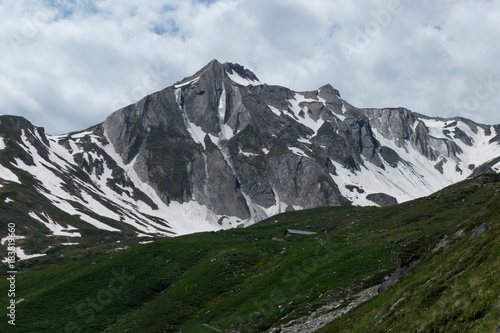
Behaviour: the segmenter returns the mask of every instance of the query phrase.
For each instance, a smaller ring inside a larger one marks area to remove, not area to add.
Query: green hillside
[[[459,331],[496,332],[500,317],[499,237],[500,207],[500,175],[485,175],[451,186],[431,196],[389,208],[332,207],[281,214],[247,229],[234,229],[213,233],[202,233],[168,239],[81,261],[57,265],[36,271],[28,266],[16,276],[16,299],[23,301],[16,305],[16,328],[10,327],[5,319],[0,322],[0,332],[264,332],[310,315],[338,311],[348,306],[359,292],[382,283],[399,267],[418,262],[412,272],[390,288],[325,326],[321,332],[448,332]],[[319,232],[315,235],[287,237],[285,242],[272,237],[281,238],[287,228]],[[8,304],[8,281],[4,277],[0,282],[0,304]],[[474,230],[486,223],[490,229],[471,240]]]

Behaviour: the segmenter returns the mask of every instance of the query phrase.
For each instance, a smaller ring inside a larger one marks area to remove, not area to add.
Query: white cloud
[[[113,111],[192,74],[212,59],[240,63],[255,72],[261,81],[289,87],[296,90],[313,90],[328,82],[337,88],[345,99],[359,107],[403,106],[421,113],[437,116],[462,115],[484,123],[500,123],[500,69],[497,64],[500,47],[497,42],[500,36],[500,2],[478,0],[436,1],[383,0],[357,1],[307,0],[225,0],[211,1],[149,0],[145,1],[121,0],[21,0],[17,1],[0,1],[0,20],[4,38],[0,40],[0,93],[1,114],[23,115],[38,126],[44,126],[50,134],[83,129],[102,121]]]

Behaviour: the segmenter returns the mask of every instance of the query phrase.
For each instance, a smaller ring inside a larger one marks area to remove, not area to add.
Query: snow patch
[[[289,150],[291,150],[293,154],[303,157],[310,158],[304,151],[298,148],[294,147],[289,147]]]
[[[32,218],[40,222],[51,231],[54,236],[80,237],[81,237],[81,233],[72,233],[67,231],[70,230],[76,230],[78,229],[71,226],[69,226],[66,228],[53,221],[49,216],[44,213],[40,214],[45,218],[43,219],[33,212],[30,212],[29,215]]]
[[[298,140],[297,138],[297,141],[303,143],[310,144],[312,145],[311,141],[309,139],[301,138],[300,136]]]
[[[168,205],[161,199],[156,191],[148,184],[140,180],[134,168],[137,157],[128,164],[126,166],[120,157],[113,148],[112,143],[101,147],[125,172],[137,188],[143,192],[157,205],[158,209],[153,209],[148,205],[141,201],[136,201],[130,198],[128,199],[121,197],[119,199],[129,201],[132,205],[132,201],[139,216],[142,216],[143,224],[136,224],[132,219],[123,221],[134,226],[144,233],[138,233],[138,237],[144,237],[146,233],[157,233],[167,235],[182,235],[205,231],[213,231],[230,228],[238,223],[239,217],[227,216],[221,226],[218,222],[223,216],[213,213],[209,208],[194,201],[180,203],[173,201]],[[163,221],[175,221],[175,224],[168,223],[168,228],[153,221],[144,215],[158,218]],[[108,193],[107,197],[114,200],[118,195],[109,188],[103,187],[101,188]],[[106,134],[107,142],[111,142]]]
[[[13,237],[7,237],[3,238],[0,240],[0,244],[3,245],[10,239],[18,240],[20,239],[24,239],[27,237],[23,236],[17,236],[17,235]]]
[[[33,258],[45,256],[47,254],[32,254],[30,255],[26,254],[24,250],[20,247],[15,247],[15,251],[16,255],[19,259],[19,261],[21,261],[31,259]],[[9,263],[10,261],[6,256],[2,261],[2,263]],[[17,235],[16,239],[21,239],[26,237],[18,236]],[[2,241],[2,245],[4,241],[4,239],[3,238]]]
[[[198,78],[195,78],[186,82],[178,84],[179,85],[174,85],[174,88],[177,89],[194,83],[199,82],[197,81],[201,78],[200,77],[196,77]]]
[[[237,74],[234,70],[232,74],[231,74],[226,71],[226,75],[235,83],[244,86],[257,86],[262,84],[260,81],[256,80],[252,80],[245,78],[241,77],[238,73]]]
[[[0,164],[0,178],[5,180],[21,184],[21,183],[18,177],[9,169]]]
[[[342,114],[338,114],[334,113],[334,115],[342,121],[342,122],[345,121],[346,118],[345,115],[347,111],[345,106],[343,102],[342,103],[342,110],[341,108]]]
[[[187,115],[181,102],[182,100],[182,90],[179,88],[174,91],[177,104],[182,115],[186,128],[195,142],[203,146],[204,151],[206,147],[204,140],[207,133],[203,131],[201,127],[196,125],[190,121]]]
[[[19,259],[19,261],[27,260],[30,259],[43,256],[47,255],[45,254],[35,254],[27,255],[22,248],[18,247],[16,247],[16,255]]]
[[[189,122],[188,130],[192,137],[194,141],[202,145],[205,150],[206,146],[204,141],[206,134],[200,126],[198,126],[191,122]]]
[[[247,157],[254,156],[260,156],[259,154],[251,153],[242,151],[240,147],[239,149],[239,154],[241,154]]]
[[[305,98],[304,96],[298,93],[295,93],[294,99],[287,100],[290,105],[290,109],[293,113],[296,121],[309,128],[314,132],[313,136],[315,136],[320,127],[324,124],[324,120],[322,119],[315,120],[310,117],[307,106],[300,106],[301,103],[305,103],[318,102],[317,100]],[[302,111],[303,115],[299,115]]]
[[[424,123],[427,128],[429,132],[429,135],[435,138],[442,139],[449,139],[443,132],[444,128],[445,130],[446,123],[445,121],[433,119],[419,119]],[[448,131],[449,129],[452,133],[453,132],[453,128],[447,128]],[[415,122],[415,126],[414,131],[418,123],[418,122]]]
[[[141,233],[137,233],[137,237],[154,237],[151,235]]]
[[[472,164],[477,166],[485,163],[493,157],[500,156],[500,145],[488,143],[496,134],[490,127],[490,134],[486,135],[486,130],[479,126],[477,128],[477,132],[474,132],[469,125],[459,120],[455,121],[457,125],[444,127],[450,124],[450,120],[445,121],[436,119],[421,119],[429,130],[430,135],[438,139],[452,141],[459,146],[463,153],[459,155],[457,160],[449,159],[443,162],[443,175],[445,179],[454,183],[466,179],[472,172],[468,166]],[[459,139],[454,138],[454,132],[456,128],[462,131],[471,138],[472,146],[467,145]],[[443,141],[436,140],[432,140],[434,148],[442,155],[446,157],[448,156],[447,148]],[[450,131],[448,138],[442,131],[446,130]],[[458,167],[462,172],[457,171]]]
[[[272,106],[268,105],[268,106],[273,113],[278,116],[281,116],[282,115],[282,111]]]
[[[229,140],[234,136],[233,131],[233,130],[230,126],[225,123],[226,105],[226,91],[224,85],[223,88],[219,101],[218,109],[219,121],[219,129],[220,127],[219,139],[215,142],[219,142],[223,140]]]
[[[74,133],[76,134],[72,134],[69,136],[73,139],[80,139],[85,137],[86,136],[93,134],[93,132],[91,131],[83,131],[85,132]],[[55,136],[55,138],[59,138],[61,136]]]

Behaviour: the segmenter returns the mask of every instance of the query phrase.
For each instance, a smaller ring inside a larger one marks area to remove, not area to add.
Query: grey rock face
[[[370,119],[370,123],[372,127],[377,129],[386,138],[394,141],[398,147],[409,148],[408,144],[413,137],[415,132],[413,129],[413,124],[419,121],[417,117],[410,111],[402,108],[396,109],[366,109],[365,112]],[[417,141],[415,138],[413,141]]]
[[[67,151],[67,165],[76,166],[70,176],[61,171],[53,172],[63,180],[62,191],[71,190],[72,200],[92,210],[89,196],[96,200],[109,217],[132,224],[139,223],[141,233],[159,229],[169,234],[171,225],[181,225],[180,231],[185,233],[200,229],[188,227],[194,218],[201,225],[215,228],[247,225],[274,214],[297,209],[348,204],[389,206],[431,193],[459,179],[482,172],[494,172],[492,159],[500,156],[500,149],[493,156],[470,159],[466,154],[477,146],[495,150],[499,145],[500,126],[480,125],[464,118],[443,119],[426,117],[403,108],[363,109],[354,107],[340,97],[339,92],[328,84],[316,90],[296,92],[284,87],[261,84],[255,74],[239,65],[213,60],[195,74],[113,113],[104,122],[84,131],[52,138],[23,118],[4,116],[0,118],[0,133],[6,145],[19,148],[9,150],[9,168],[15,168],[16,160],[33,167],[39,159],[47,161],[46,165],[54,165],[54,143]]]
[[[167,202],[175,201],[182,203],[194,200],[221,215],[231,215],[246,219],[256,214],[262,216],[262,210],[275,206],[310,208],[325,205],[339,205],[348,202],[331,177],[337,175],[335,162],[352,172],[362,171],[368,162],[383,170],[388,164],[391,168],[412,167],[393,148],[382,145],[376,137],[380,135],[408,153],[416,150],[422,157],[434,162],[435,168],[442,173],[446,158],[457,159],[463,150],[452,140],[457,139],[469,145],[472,139],[456,126],[458,121],[448,124],[443,131],[447,139],[433,137],[419,115],[403,108],[389,109],[357,109],[341,99],[339,92],[328,84],[315,91],[298,93],[283,87],[260,84],[253,73],[237,64],[222,64],[214,60],[195,74],[162,91],[146,97],[137,103],[116,112],[101,125],[124,163],[134,160],[135,170],[142,180],[156,189]],[[387,194],[369,193],[367,199],[382,206],[397,205],[397,199]],[[236,75],[249,85],[230,80],[232,75]],[[297,97],[299,110],[294,110],[292,104]],[[478,126],[471,123],[472,129],[477,131]]]
[[[207,151],[206,167],[207,167],[207,181],[205,190],[208,190],[208,193],[204,192],[205,199],[209,201],[208,207],[219,215],[224,215],[237,216],[243,219],[250,218],[250,213],[244,197],[241,191],[241,184],[239,180],[233,172],[230,166],[225,160],[222,153],[212,144],[210,150]]]
[[[490,143],[499,143],[500,145],[500,125],[495,125],[494,128],[496,134],[497,135],[488,142]]]
[[[38,128],[32,125],[29,121],[22,117],[10,116],[1,116],[0,127],[0,132],[4,133],[8,133],[8,135],[2,135],[2,138],[5,144],[12,142],[18,145],[24,145],[22,136],[24,135],[24,139],[28,141],[32,145],[33,145],[38,155],[47,162],[49,159],[49,153],[47,147],[48,141],[43,128]],[[20,159],[28,165],[34,165],[33,156],[25,151],[17,149],[14,157]]]
[[[390,166],[394,168],[397,167],[398,163],[402,161],[401,157],[392,149],[384,146],[379,148],[379,152],[381,156]]]
[[[273,188],[280,196],[281,201],[306,208],[325,206],[337,206],[341,204],[341,196],[337,186],[325,170],[323,166],[308,158],[290,154],[283,154],[269,158],[267,165],[267,173],[269,182]]]
[[[497,173],[492,168],[485,165],[482,165],[475,168],[474,169],[472,173],[468,178],[473,178],[479,176],[483,174],[492,173]]]
[[[455,128],[454,133],[454,138],[457,138],[466,144],[466,145],[471,146],[473,145],[472,138],[468,136],[465,132],[458,128]]]
[[[395,284],[402,278],[406,276],[411,273],[412,270],[420,263],[420,259],[419,259],[411,261],[408,265],[402,266],[401,267],[398,261],[398,266],[396,272],[392,274],[391,275],[388,279],[379,286],[378,291],[379,294],[383,292],[388,289]]]
[[[483,234],[485,232],[489,230],[491,228],[488,225],[484,224],[475,229],[475,231],[473,233],[470,238],[471,240],[476,238]]]
[[[382,207],[390,207],[398,204],[398,203],[397,199],[387,194],[383,193],[374,193],[376,194],[371,194],[367,195],[367,199],[377,204]]]
[[[243,79],[257,81],[255,75],[239,65],[223,64],[213,61],[197,73],[173,86],[145,98],[139,102],[114,113],[102,125],[109,139],[125,164],[135,161],[134,169],[142,180],[155,188],[167,202],[176,201],[182,203],[193,199],[209,208],[219,215],[231,215],[245,219],[251,217],[250,206],[256,204],[266,209],[281,202],[289,207],[298,206],[306,208],[328,205],[338,205],[346,201],[329,175],[335,168],[324,153],[318,154],[319,161],[314,157],[301,157],[294,154],[289,148],[296,145],[297,139],[312,136],[314,132],[294,119],[295,115],[289,109],[289,100],[294,99],[295,93],[285,88],[262,85],[244,87],[230,80],[227,74],[237,73]],[[308,116],[316,121],[326,118],[336,120],[331,110],[319,103],[319,95],[330,99],[329,104],[332,108],[341,109],[337,91],[326,85],[318,92],[310,92],[307,97],[317,101],[308,104]],[[369,131],[362,129],[355,139],[368,142],[369,150],[373,146]],[[344,164],[352,154],[347,150],[340,158]],[[269,107],[283,111],[285,117],[278,117]],[[303,151],[310,151],[311,147],[298,144]],[[352,147],[356,147],[351,137],[346,137]],[[357,166],[362,162],[357,156],[353,164]]]

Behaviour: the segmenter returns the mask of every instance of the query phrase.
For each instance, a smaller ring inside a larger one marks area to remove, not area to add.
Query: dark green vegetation
[[[382,293],[323,328],[324,332],[437,332],[471,331],[476,332],[495,332],[500,320],[500,259],[500,175],[484,175],[477,178],[451,186],[431,196],[389,208],[332,207],[281,214],[247,229],[235,229],[213,233],[202,233],[167,239],[106,255],[67,264],[59,264],[37,272],[27,266],[17,277],[16,299],[26,299],[17,305],[16,332],[261,332],[304,316],[323,306],[353,295],[362,290],[381,283],[396,270],[396,266],[420,260],[413,272]],[[284,242],[271,239],[283,236],[286,228],[317,231],[317,235],[289,238]],[[0,304],[7,304],[7,280],[0,280]],[[476,228],[486,223],[490,229],[475,238],[470,239]],[[11,331],[3,314],[0,331]]]

